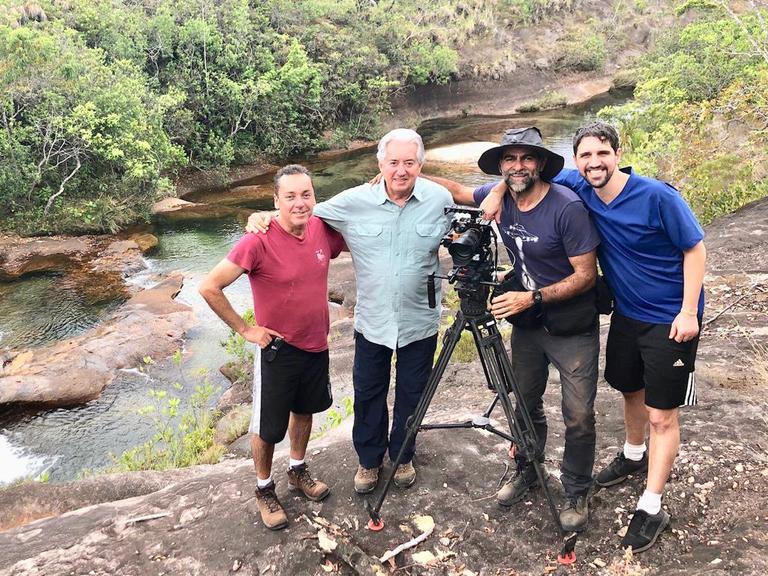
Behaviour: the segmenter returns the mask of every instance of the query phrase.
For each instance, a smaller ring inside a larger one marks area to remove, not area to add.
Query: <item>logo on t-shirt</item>
[[[323,250],[324,249],[320,249],[316,250],[315,254],[317,258],[318,262],[323,263],[327,260],[326,256]]]
[[[522,224],[515,223],[508,226],[503,230],[505,234],[514,239],[524,242],[538,242],[539,237],[528,232]]]
[[[503,228],[503,232],[513,240],[517,250],[520,269],[520,281],[527,290],[533,290],[537,289],[536,283],[533,279],[526,265],[525,258],[525,253],[523,249],[524,243],[531,242],[536,243],[539,241],[539,237],[528,232],[522,224],[516,223]]]

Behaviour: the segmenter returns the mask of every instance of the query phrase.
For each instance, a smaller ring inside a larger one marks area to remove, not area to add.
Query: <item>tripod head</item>
[[[467,317],[476,317],[487,313],[486,306],[491,288],[499,285],[495,278],[498,262],[498,237],[490,221],[484,220],[480,209],[457,206],[448,206],[444,209],[446,214],[454,214],[450,230],[441,241],[441,245],[446,246],[453,260],[453,266],[447,276],[433,274],[428,276],[428,301],[431,308],[436,308],[435,285],[435,278],[447,279],[450,284],[454,284],[460,300],[460,308]]]

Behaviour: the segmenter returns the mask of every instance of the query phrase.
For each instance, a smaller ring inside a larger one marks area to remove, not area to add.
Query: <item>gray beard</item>
[[[540,175],[536,174],[532,177],[531,177],[526,181],[522,183],[515,183],[509,175],[505,175],[505,180],[509,190],[516,194],[522,194],[531,190],[535,184],[539,181],[539,176]]]

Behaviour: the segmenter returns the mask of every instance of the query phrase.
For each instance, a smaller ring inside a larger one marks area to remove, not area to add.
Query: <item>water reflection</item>
[[[83,333],[105,319],[125,298],[112,293],[106,298],[100,299],[77,283],[55,275],[39,275],[8,283],[0,283],[0,348],[18,348],[39,346]]]

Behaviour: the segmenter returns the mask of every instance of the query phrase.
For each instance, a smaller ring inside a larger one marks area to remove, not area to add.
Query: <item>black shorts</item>
[[[605,380],[614,388],[621,392],[630,393],[645,389],[645,405],[660,409],[671,409],[684,405],[696,405],[696,396],[694,375],[696,355],[699,337],[681,343],[669,338],[671,324],[655,324],[635,320],[613,312],[606,348]]]
[[[331,388],[329,376],[329,357],[328,350],[320,352],[306,352],[284,342],[271,361],[266,359],[262,350],[257,345],[254,357],[253,403],[249,432],[259,435],[267,443],[276,444],[283,440],[287,430],[290,413],[309,414],[321,412],[329,408],[332,404]]]

